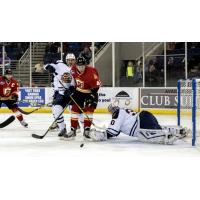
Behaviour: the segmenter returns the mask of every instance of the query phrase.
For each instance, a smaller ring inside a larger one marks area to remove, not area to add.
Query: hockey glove
[[[55,73],[55,68],[53,66],[49,65],[47,65],[46,67],[47,68],[45,69],[51,73],[53,73],[57,75],[56,71]]]
[[[75,87],[74,86],[70,86],[69,88],[65,90],[64,94],[65,98],[68,98],[71,94],[72,96],[75,90]]]
[[[90,93],[92,94],[88,94],[88,97],[86,101],[86,105],[96,108],[98,103],[98,93]]]
[[[18,101],[18,95],[14,94],[12,96],[11,94],[11,99],[15,101]]]

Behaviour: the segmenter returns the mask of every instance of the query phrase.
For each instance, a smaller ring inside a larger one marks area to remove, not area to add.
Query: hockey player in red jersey
[[[28,127],[28,124],[24,121],[23,116],[18,110],[18,106],[17,103],[18,99],[19,83],[13,77],[11,69],[7,69],[5,70],[5,74],[4,76],[0,76],[0,109],[3,102],[13,113],[14,113],[21,124],[22,126],[27,127]]]
[[[85,115],[84,118],[84,132],[83,134],[86,139],[90,139],[89,134],[93,118],[93,113],[97,106],[98,100],[98,93],[97,93],[101,84],[97,70],[93,67],[86,65],[86,60],[82,57],[78,57],[76,61],[77,65],[72,67],[71,69],[71,73],[75,81],[75,87],[76,89],[72,97],[77,102],[72,105],[71,114],[71,131],[67,134],[64,135],[64,139],[68,140],[73,139],[74,139],[76,135],[76,131],[78,124],[78,118],[81,113],[82,113],[81,109],[83,110],[86,115],[87,113],[88,119]]]

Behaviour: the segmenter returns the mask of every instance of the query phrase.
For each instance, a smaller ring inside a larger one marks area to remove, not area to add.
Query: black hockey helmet
[[[87,64],[86,63],[86,61],[84,57],[83,56],[79,56],[76,61],[76,62],[78,66],[83,65]]]

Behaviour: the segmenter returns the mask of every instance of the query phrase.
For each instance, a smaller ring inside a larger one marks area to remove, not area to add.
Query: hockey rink
[[[191,147],[191,139],[185,140],[180,140],[176,141],[174,145],[145,144],[138,141],[134,138],[121,134],[116,138],[111,139],[107,141],[101,142],[93,142],[83,141],[82,133],[77,133],[76,139],[71,141],[64,141],[57,137],[58,131],[52,131],[47,134],[43,139],[36,139],[31,137],[32,133],[33,134],[43,135],[46,131],[52,122],[53,118],[51,114],[43,114],[39,113],[24,116],[26,121],[30,126],[27,128],[22,127],[16,119],[13,123],[4,128],[0,129],[0,155],[5,154],[15,155],[15,154],[32,156],[43,155],[57,155],[57,154],[61,155],[72,154],[79,155],[93,153],[95,152],[96,155],[101,154],[129,154],[132,156],[162,156],[179,156],[183,157],[188,156],[200,156],[200,151],[198,147]],[[109,124],[111,117],[109,114],[94,114],[94,123],[101,127],[105,126],[105,127]],[[159,121],[161,125],[176,125],[176,115],[157,115]],[[70,115],[65,113],[65,120],[68,131],[70,127]],[[1,122],[7,118],[11,114],[0,114],[0,120]],[[84,143],[84,145],[81,149],[80,144]]]
[[[41,140],[30,137],[33,133],[43,135],[53,120],[52,114],[32,114],[24,117],[29,124],[29,128],[23,128],[17,120],[8,126],[0,130],[0,143],[1,195],[3,200],[18,199],[27,199],[31,200],[40,199],[58,200],[75,199],[89,200],[120,199],[132,200],[135,196],[137,200],[150,199],[158,200],[162,197],[163,200],[168,200],[172,198],[172,192],[174,192],[173,199],[190,199],[194,196],[199,196],[198,184],[193,184],[193,178],[200,180],[199,170],[200,154],[199,148],[191,146],[191,142],[179,141],[172,145],[165,145],[147,144],[141,143],[131,137],[123,135],[105,142],[84,142],[82,149],[79,145],[83,143],[82,133],[79,133],[75,141],[62,141],[57,136],[57,132],[50,132]],[[94,123],[103,126],[108,124],[111,116],[103,114],[94,114]],[[176,116],[171,116],[159,115],[158,118],[161,124],[176,124]],[[0,120],[2,121],[7,118],[10,114],[0,114]],[[69,129],[69,115],[64,114],[68,129]],[[191,193],[188,187],[192,188],[195,191]],[[188,188],[183,192],[179,191]],[[12,193],[9,189],[12,188]]]

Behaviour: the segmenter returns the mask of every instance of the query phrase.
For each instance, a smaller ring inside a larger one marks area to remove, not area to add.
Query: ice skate
[[[62,129],[58,134],[58,137],[62,137],[63,136],[67,133],[66,128]]]
[[[65,133],[61,139],[69,141],[67,140],[74,140],[76,136],[76,129],[72,128],[71,127],[71,131],[69,133]]]
[[[28,123],[27,123],[23,120],[24,121],[20,121],[20,123],[23,127],[28,128]]]
[[[84,130],[84,131],[83,135],[85,140],[89,141],[93,141],[93,140],[90,136],[90,127],[86,127]]]

